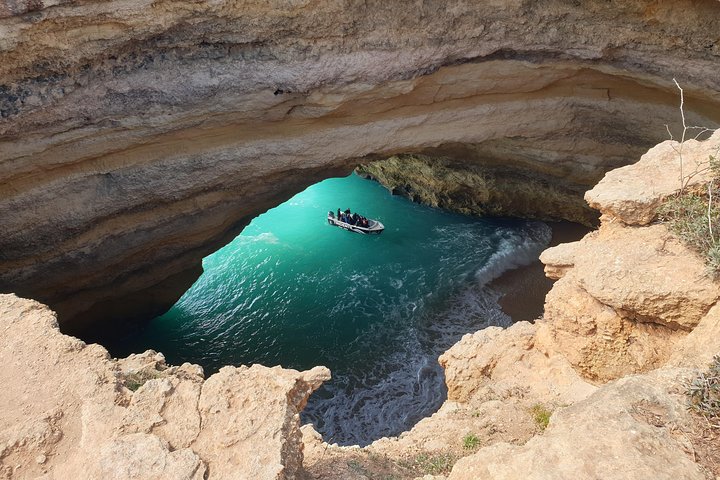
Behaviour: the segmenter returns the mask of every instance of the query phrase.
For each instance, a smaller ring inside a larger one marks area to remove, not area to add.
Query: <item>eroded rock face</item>
[[[625,378],[599,390],[584,401],[558,411],[552,416],[549,427],[543,435],[535,437],[522,447],[499,443],[457,462],[448,480],[479,479],[507,480],[521,478],[537,480],[542,479],[642,479],[653,478],[671,480],[679,478],[703,480],[708,478],[685,450],[684,438],[674,433],[678,429],[687,428],[690,423],[684,397],[676,392],[677,385],[690,375],[688,371],[678,370],[657,371],[652,375]]]
[[[0,478],[91,479],[259,479],[290,479],[298,477],[304,459],[298,415],[310,394],[329,378],[329,371],[323,366],[304,372],[259,366],[225,367],[205,381],[200,367],[188,364],[169,368],[161,355],[151,351],[119,360],[112,360],[100,345],[89,345],[59,332],[54,314],[46,306],[10,295],[0,295],[0,360],[2,364],[0,400],[5,407],[0,410]]]
[[[698,332],[685,339],[687,333],[703,322],[702,331],[711,332],[714,324],[710,312],[720,296],[720,285],[708,272],[703,260],[687,247],[662,224],[649,225],[662,201],[680,188],[680,154],[685,175],[693,173],[684,187],[692,189],[708,181],[709,156],[720,148],[720,133],[716,132],[704,142],[690,141],[680,146],[673,142],[665,142],[649,150],[638,163],[609,172],[586,196],[591,204],[604,213],[599,231],[587,235],[579,242],[559,245],[544,251],[540,258],[546,265],[546,275],[558,279],[546,300],[545,316],[538,335],[538,347],[547,352],[562,352],[586,378],[602,382],[658,367],[668,361],[678,342],[695,345]]]
[[[357,170],[360,174],[376,180],[395,194],[399,194],[420,203],[461,213],[482,216],[513,216],[529,219],[552,220],[566,220],[590,226],[595,224],[598,215],[581,198],[585,190],[596,182],[592,175],[585,179],[578,178],[576,184],[568,178],[542,173],[544,165],[530,166],[518,166],[511,160],[489,159],[490,153],[477,157],[469,148],[466,154],[454,158],[444,157],[438,158],[425,155],[404,155],[361,166]]]
[[[646,371],[660,366],[669,356],[675,342],[683,337],[685,333],[653,324],[640,323],[623,316],[610,306],[603,304],[567,277],[557,281],[547,298],[544,320],[539,323],[536,345],[539,350],[547,354],[562,355],[585,378],[591,381],[603,383],[631,373]]]
[[[358,163],[399,153],[426,153],[461,160],[467,153],[496,165],[512,165],[515,171],[581,186],[610,168],[633,162],[639,153],[665,136],[663,124],[677,122],[676,96],[670,81],[674,74],[686,88],[688,122],[707,126],[717,119],[717,74],[719,3],[684,1],[651,6],[635,0],[608,3],[536,2],[423,2],[411,8],[396,2],[191,2],[176,0],[162,3],[122,2],[6,1],[0,5],[0,258],[0,291],[15,292],[48,302],[67,324],[156,315],[175,301],[200,273],[200,259],[228,241],[254,216],[321,178],[348,173]]]
[[[657,218],[657,210],[663,200],[678,191],[680,187],[692,190],[708,183],[711,177],[710,157],[717,158],[720,151],[720,130],[718,130],[706,141],[688,140],[682,144],[677,141],[668,140],[650,149],[636,164],[611,171],[591,190],[586,193],[585,198],[590,205],[609,217],[630,225],[646,225]],[[698,131],[693,129],[690,133]]]
[[[719,295],[717,284],[709,274],[703,260],[694,252],[689,249],[663,225],[655,225],[644,228],[624,228],[611,224],[606,224],[599,231],[587,236],[579,242],[559,245],[543,252],[540,259],[546,263],[549,275],[556,278],[562,275],[560,286],[572,283],[602,304],[611,307],[615,312],[636,322],[653,323],[675,329],[691,330],[716,301]],[[558,298],[568,296],[566,291],[565,295],[557,294]]]
[[[573,402],[585,397],[595,389],[581,378],[563,356],[546,355],[535,347],[537,326],[526,322],[519,322],[506,330],[496,327],[489,327],[473,334],[466,335],[450,349],[440,356],[439,361],[445,370],[446,383],[448,388],[448,399],[452,401],[466,402],[478,395],[499,398],[516,395],[518,390],[525,396],[535,399],[541,398],[546,401]]]

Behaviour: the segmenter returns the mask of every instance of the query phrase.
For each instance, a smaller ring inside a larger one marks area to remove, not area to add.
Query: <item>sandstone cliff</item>
[[[527,178],[543,178],[562,190],[593,183],[608,169],[628,163],[665,135],[661,125],[676,120],[671,80],[675,75],[686,88],[688,121],[709,126],[718,119],[719,1],[644,2],[629,0],[599,3],[552,0],[533,2],[422,1],[414,3],[371,1],[316,2],[311,0],[214,2],[121,0],[80,2],[60,0],[4,0],[0,2],[0,266],[0,291],[14,292],[50,303],[66,326],[152,316],[167,308],[199,276],[201,258],[230,240],[249,219],[319,179],[350,172],[357,163],[401,153],[416,153],[460,160],[468,157],[502,165]]]
[[[542,253],[548,275],[558,279],[546,300],[546,314],[538,324],[525,357],[541,351],[547,359],[561,358],[590,383],[605,384],[579,402],[556,411],[546,433],[520,446],[496,444],[458,462],[449,479],[490,478],[494,479],[631,478],[715,478],[696,454],[691,439],[695,428],[682,390],[697,368],[705,368],[720,349],[717,301],[720,289],[698,256],[660,225],[651,224],[660,201],[679,189],[681,168],[677,142],[666,141],[650,150],[638,163],[609,173],[585,198],[603,213],[601,227],[578,242],[557,246]],[[454,352],[464,341],[471,351],[483,351],[468,337],[446,354],[448,379],[468,390],[477,376],[453,377],[453,370],[468,371],[479,368],[486,377],[502,366],[484,356],[470,357],[471,361],[453,367]],[[720,131],[704,142],[689,141],[683,147],[684,167],[698,173],[697,165],[706,165],[710,154],[720,148]],[[548,368],[533,368],[533,377],[548,385]],[[503,333],[512,338],[521,338],[516,325]],[[692,182],[703,182],[702,172]]]
[[[533,324],[522,321],[505,330],[494,327],[466,336],[439,358],[446,372],[449,399],[438,412],[398,438],[380,439],[365,449],[325,445],[310,425],[300,429],[298,415],[309,395],[330,373],[321,366],[307,372],[261,367],[227,367],[206,380],[197,366],[166,367],[162,355],[150,352],[118,360],[109,359],[105,349],[60,334],[54,314],[45,306],[10,295],[0,296],[0,377],[2,381],[0,419],[0,474],[7,478],[115,478],[119,479],[296,478],[305,472],[320,479],[364,479],[393,475],[404,479],[427,473],[451,480],[478,479],[713,479],[707,459],[717,455],[717,449],[697,442],[696,423],[687,408],[683,385],[720,350],[720,290],[697,257],[661,226],[652,223],[657,199],[672,194],[670,178],[678,176],[677,144],[665,142],[650,150],[638,163],[608,174],[586,197],[603,213],[601,227],[578,242],[555,247],[542,254],[548,274],[558,279],[547,298],[545,317]],[[684,165],[701,164],[720,144],[720,131],[707,141],[684,144]],[[552,414],[548,426],[532,417],[537,405]],[[638,188],[627,188],[638,177]]]
[[[162,355],[151,351],[116,361],[100,345],[89,345],[59,333],[55,316],[46,306],[10,295],[0,295],[0,365],[0,405],[0,478],[7,479],[174,479],[290,479],[299,477],[303,459],[299,415],[309,396],[330,374],[321,366],[305,372],[263,367],[227,367],[205,380],[201,368],[188,364],[177,367],[166,366]]]

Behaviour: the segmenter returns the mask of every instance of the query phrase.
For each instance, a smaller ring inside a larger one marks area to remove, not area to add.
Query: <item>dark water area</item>
[[[518,220],[470,218],[422,206],[391,195],[378,184],[355,175],[323,181],[255,219],[235,240],[203,261],[204,273],[171,310],[131,336],[105,344],[116,357],[151,349],[163,352],[170,364],[199,363],[209,375],[225,365],[255,364],[301,369],[324,365],[330,368],[334,377],[312,396],[303,414],[303,421],[313,423],[329,443],[365,445],[380,437],[399,434],[438,409],[446,397],[443,375],[436,358],[466,333],[491,325],[507,326],[511,320],[498,308],[498,293],[487,284],[508,269],[533,262],[548,243],[552,232],[545,223]],[[327,225],[326,212],[337,208],[354,210],[385,223],[386,229],[381,235],[365,236]]]

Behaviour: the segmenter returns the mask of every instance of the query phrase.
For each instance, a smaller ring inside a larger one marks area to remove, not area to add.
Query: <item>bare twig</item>
[[[683,129],[679,145],[679,148],[676,149],[673,147],[678,154],[680,163],[680,193],[682,194],[684,190],[685,186],[685,182],[683,168],[683,160],[682,151],[684,144],[687,131],[687,127],[684,112],[684,91],[675,78],[673,78],[673,81],[680,92],[680,107],[679,107],[681,116]]]
[[[713,244],[715,243],[712,224],[712,220],[711,211],[713,199],[712,195],[712,191],[714,180],[712,177],[708,186],[708,198],[709,196],[708,203],[707,214],[709,234],[710,234],[710,239]]]

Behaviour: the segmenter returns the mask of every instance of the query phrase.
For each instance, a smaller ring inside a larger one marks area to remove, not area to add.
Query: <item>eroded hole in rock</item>
[[[551,239],[551,228],[543,222],[469,217],[415,204],[401,197],[392,196],[381,184],[353,176],[329,179],[312,186],[285,203],[256,218],[235,240],[203,261],[204,273],[169,312],[155,319],[133,335],[102,341],[116,357],[150,349],[161,351],[172,365],[187,362],[201,364],[209,375],[223,366],[258,363],[304,370],[322,364],[330,368],[334,378],[313,395],[303,415],[303,422],[312,422],[328,442],[363,445],[383,436],[397,435],[437,409],[446,398],[443,375],[436,358],[464,334],[491,325],[505,326],[512,320],[497,307],[498,292],[487,284],[509,268],[533,262]],[[380,235],[359,235],[328,225],[325,219],[329,209],[352,209],[383,222],[387,229]],[[515,307],[522,310],[526,304],[517,300]],[[509,296],[517,299],[528,291]]]

